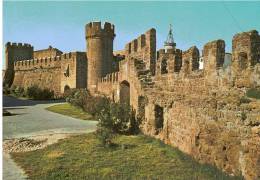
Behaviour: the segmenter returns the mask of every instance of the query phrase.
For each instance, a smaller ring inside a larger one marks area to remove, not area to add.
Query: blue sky
[[[260,2],[176,2],[74,2],[23,2],[5,1],[3,5],[3,42],[21,42],[33,44],[35,50],[46,48],[50,45],[56,47],[65,52],[78,50],[85,51],[85,46],[84,28],[85,24],[91,21],[108,21],[116,25],[116,37],[114,43],[114,50],[123,49],[126,43],[152,27],[157,30],[157,49],[162,48],[168,32],[169,24],[173,24],[174,37],[178,48],[185,50],[194,45],[201,49],[205,43],[217,39],[224,39],[226,43],[226,51],[230,52],[232,47],[231,42],[233,35],[239,32],[255,29],[260,31]]]

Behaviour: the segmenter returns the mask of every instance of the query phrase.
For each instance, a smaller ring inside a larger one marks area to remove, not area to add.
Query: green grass
[[[136,136],[117,136],[114,141],[116,145],[112,148],[105,148],[100,145],[96,138],[95,133],[79,135],[62,140],[55,144],[49,146],[44,149],[28,152],[13,153],[11,154],[14,159],[25,171],[29,175],[29,179],[38,180],[54,180],[95,179],[153,179],[196,180],[210,180],[239,179],[241,178],[230,177],[226,175],[219,170],[209,165],[201,165],[185,154],[174,148],[164,144],[160,141],[142,135]]]
[[[79,108],[71,105],[68,103],[62,103],[64,104],[60,104],[52,106],[51,106],[47,108],[46,109],[53,112],[61,114],[75,118],[81,119],[84,120],[95,120],[91,115]]]

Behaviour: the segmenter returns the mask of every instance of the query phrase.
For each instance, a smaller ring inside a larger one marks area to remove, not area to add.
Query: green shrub
[[[80,89],[82,90],[71,89],[69,93],[66,94],[66,101],[75,106],[81,107],[85,111],[94,116],[98,121],[96,134],[102,145],[109,146],[112,144],[112,140],[115,134],[131,134],[139,132],[139,125],[135,118],[135,114],[130,105],[117,103],[110,101],[107,97],[103,96],[91,96],[87,90]]]
[[[54,97],[54,92],[46,88],[44,89],[39,88],[37,85],[33,85],[35,86],[28,87],[26,93],[26,95],[30,98],[31,98],[35,100],[44,100],[53,99]]]
[[[250,89],[246,92],[246,95],[251,98],[260,99],[260,89],[252,88]]]
[[[70,103],[75,106],[79,107],[83,109],[83,107],[87,100],[88,96],[90,96],[88,91],[83,89],[72,89],[68,91],[67,91],[65,95],[66,101]]]
[[[129,105],[112,102],[111,102],[106,106],[104,106],[102,110],[98,113],[97,112],[98,126],[106,128],[110,130],[114,133],[123,134],[129,134],[136,133],[136,127],[133,122],[136,122],[134,114],[130,106]]]
[[[97,127],[96,134],[97,139],[100,141],[101,145],[107,147],[111,147],[113,143],[113,139],[115,138],[115,134],[109,129],[102,127]]]
[[[96,115],[101,112],[104,108],[108,107],[110,103],[109,99],[105,97],[95,96],[88,96],[88,98],[86,100],[84,105],[83,106],[83,110],[89,113],[94,116],[98,116]]]
[[[23,87],[16,87],[13,92],[14,95],[18,97],[22,97],[25,96],[25,91]]]

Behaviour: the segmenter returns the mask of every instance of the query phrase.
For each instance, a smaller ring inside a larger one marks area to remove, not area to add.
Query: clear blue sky
[[[4,43],[9,41],[14,42],[23,42],[32,44],[35,50],[45,48],[51,45],[65,52],[78,50],[83,52],[85,48],[84,28],[85,24],[91,21],[108,21],[114,23],[116,28],[116,37],[114,43],[114,50],[123,49],[125,44],[150,28],[154,27],[157,31],[157,49],[162,48],[163,42],[166,38],[169,24],[173,24],[174,36],[178,48],[185,50],[194,45],[201,49],[205,43],[217,39],[224,39],[226,43],[226,51],[230,52],[232,47],[231,43],[232,37],[235,33],[255,29],[260,31],[260,2],[9,2],[4,2],[3,9],[3,37]]]

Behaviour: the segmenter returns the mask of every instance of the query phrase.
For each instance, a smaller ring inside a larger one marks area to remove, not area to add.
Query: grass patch
[[[81,109],[77,107],[73,106],[68,103],[62,103],[64,104],[60,104],[52,106],[51,106],[47,108],[46,109],[53,112],[68,116],[75,118],[81,119],[84,120],[95,120],[92,116]]]
[[[117,136],[115,140],[116,145],[111,148],[105,148],[100,145],[94,133],[91,134],[79,135],[66,139],[60,141],[56,144],[50,145],[44,149],[28,152],[13,153],[11,154],[14,159],[25,171],[28,175],[30,179],[45,180],[49,180],[60,179],[64,180],[89,179],[156,179],[193,180],[197,179],[202,180],[208,180],[241,179],[243,178],[230,177],[214,167],[207,165],[201,165],[188,156],[184,154],[180,151],[174,148],[164,144],[160,141],[142,135],[136,136]]]

